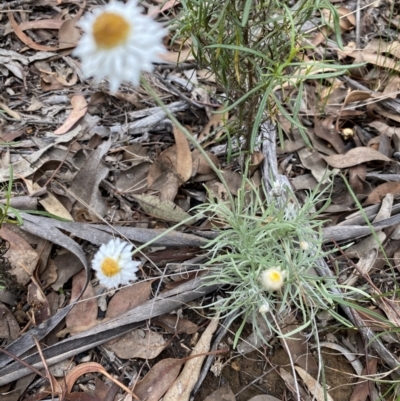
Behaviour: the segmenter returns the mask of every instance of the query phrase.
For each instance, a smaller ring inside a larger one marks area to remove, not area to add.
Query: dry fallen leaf
[[[68,314],[66,318],[66,325],[69,330],[73,329],[74,332],[82,331],[92,326],[96,323],[98,310],[97,301],[94,290],[90,282],[89,282],[81,298]],[[71,304],[76,300],[86,283],[86,273],[83,268],[79,273],[74,276],[72,281]]]
[[[15,20],[15,19],[12,12],[9,12],[8,15],[9,20],[14,32],[21,41],[26,45],[33,49],[43,51],[57,51],[58,49],[57,47],[53,47],[49,46],[41,45],[34,42],[22,31],[20,27]]]
[[[115,339],[104,344],[104,347],[108,350],[114,352],[119,358],[128,359],[132,358],[153,359],[157,357],[164,349],[169,344],[162,335],[150,330],[138,329],[127,333]]]
[[[371,192],[367,198],[364,203],[364,205],[368,205],[380,203],[384,197],[388,194],[392,194],[395,197],[400,194],[400,182],[389,182],[381,184],[377,187]]]
[[[310,393],[314,396],[316,401],[334,401],[333,399],[323,387],[310,375],[303,369],[297,366],[295,366],[295,368],[298,373],[307,387]]]
[[[173,334],[176,333],[180,333],[193,334],[199,330],[198,326],[189,320],[175,315],[167,314],[152,320],[154,324],[162,327],[168,332]]]
[[[47,192],[46,196],[43,200],[39,200],[39,202],[43,207],[46,211],[54,215],[67,220],[73,221],[72,217],[65,207],[63,205],[51,192]],[[23,179],[27,187],[29,195],[30,194],[34,193],[42,189],[37,183],[34,183],[30,180]]]
[[[88,106],[84,96],[80,95],[74,95],[71,99],[71,103],[73,107],[71,114],[68,117],[61,127],[54,131],[54,134],[59,135],[64,134],[71,130],[74,125],[86,114]]]
[[[382,161],[391,162],[392,160],[379,152],[371,148],[365,147],[358,147],[353,149],[352,149],[345,154],[341,155],[323,156],[324,160],[332,167],[337,168],[346,168],[358,165],[359,164],[368,162],[373,161]]]
[[[299,386],[297,382],[293,376],[283,368],[279,368],[279,373],[281,377],[284,381],[287,388],[288,388],[295,398],[300,395],[302,401],[310,401],[313,399],[306,392],[303,388]]]
[[[111,319],[120,315],[142,304],[147,301],[151,293],[151,281],[142,281],[133,285],[121,288],[116,293],[111,299],[107,308],[106,317]]]
[[[49,304],[45,295],[42,288],[41,289],[40,283],[36,280],[35,276],[32,276],[32,280],[28,287],[27,301],[31,305],[33,314],[33,319],[35,324],[37,325],[41,324],[51,317],[51,314]]]
[[[9,248],[5,255],[12,267],[9,273],[14,276],[17,282],[22,285],[26,285],[30,280],[33,273],[39,261],[39,256],[36,250],[35,251],[27,241],[3,225],[0,230],[0,237],[8,241],[9,243]]]
[[[189,143],[185,135],[179,128],[174,126],[173,130],[176,146],[176,173],[184,184],[191,176],[192,170],[192,155],[191,155]]]
[[[168,389],[175,380],[178,375],[184,360],[169,358],[165,358],[152,367],[152,368],[140,382],[135,386],[134,391],[137,396],[142,400],[151,401],[158,401]]]
[[[350,401],[365,401],[370,398],[371,392],[372,387],[375,389],[376,384],[372,381],[363,379],[365,378],[360,378],[355,386],[351,396]],[[368,368],[366,368],[360,373],[362,376],[371,375],[375,375],[377,372],[377,366],[378,358],[371,356],[368,361]]]
[[[79,365],[73,368],[66,376],[62,383],[64,389],[69,393],[70,393],[72,389],[74,384],[78,379],[80,377],[88,373],[99,373],[105,376],[114,383],[115,383],[121,388],[129,394],[131,393],[131,390],[121,383],[108,373],[104,367],[98,363],[94,362],[86,362]],[[79,393],[82,395],[83,393]]]
[[[60,27],[58,34],[59,36],[59,48],[62,49],[71,48],[75,47],[79,40],[81,35],[79,30],[76,26],[76,18],[72,18],[64,21]]]

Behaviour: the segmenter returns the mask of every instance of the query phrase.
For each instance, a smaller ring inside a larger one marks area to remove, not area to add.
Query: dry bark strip
[[[342,226],[338,225],[335,226],[323,228],[323,232],[324,242],[351,240],[355,238],[366,236],[371,234],[371,229],[367,226],[356,225],[352,225]],[[400,223],[400,214],[391,217],[387,219],[382,220],[376,223],[372,223],[372,227],[377,231],[387,228],[392,227]]]

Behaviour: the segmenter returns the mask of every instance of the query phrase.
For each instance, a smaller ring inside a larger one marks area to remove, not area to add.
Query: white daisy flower
[[[83,74],[87,77],[93,77],[98,80],[108,77],[110,84],[110,90],[116,93],[122,81],[131,82],[135,87],[139,85],[141,71],[153,72],[153,63],[161,61],[158,56],[166,51],[162,41],[167,32],[162,26],[151,18],[142,14],[136,0],[130,0],[126,3],[113,1],[102,7],[97,9],[92,13],[88,13],[78,25],[85,31],[73,53],[73,54],[81,58]]]
[[[136,272],[140,263],[132,260],[132,249],[133,245],[118,238],[110,240],[107,244],[102,244],[92,261],[92,268],[96,271],[100,284],[110,289],[112,288],[116,288],[120,285],[127,284],[131,281],[136,281],[137,279]]]
[[[260,276],[260,281],[263,288],[268,291],[276,291],[282,288],[286,275],[286,271],[282,271],[280,266],[272,267],[268,269],[263,271]]]

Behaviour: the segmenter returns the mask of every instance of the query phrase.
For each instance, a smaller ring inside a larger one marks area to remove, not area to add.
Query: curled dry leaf
[[[114,383],[118,385],[118,386],[129,394],[132,394],[131,390],[117,380],[106,371],[103,366],[98,363],[92,362],[86,362],[88,363],[83,363],[75,367],[66,375],[63,385],[68,393],[70,393],[72,389],[74,384],[78,379],[80,377],[88,373],[99,373],[105,376]],[[135,395],[135,399],[139,399],[136,397]]]
[[[74,125],[86,114],[88,105],[83,95],[76,95],[71,98],[71,102],[73,109],[71,113],[66,120],[63,125],[56,130],[53,134],[59,135],[64,134],[71,130]]]
[[[58,49],[57,47],[53,47],[49,46],[41,45],[34,42],[25,34],[17,23],[14,17],[12,12],[9,12],[8,15],[9,20],[14,32],[17,36],[24,44],[33,49],[43,51],[57,51]]]
[[[361,375],[363,368],[362,369],[362,364],[358,358],[356,358],[356,354],[353,353],[343,346],[339,344],[331,342],[321,342],[318,347],[324,347],[336,350],[337,351],[344,355],[344,356],[349,362],[350,363],[357,374],[357,375]]]

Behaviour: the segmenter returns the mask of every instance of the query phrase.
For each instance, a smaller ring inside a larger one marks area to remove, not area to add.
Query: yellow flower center
[[[272,282],[279,282],[281,279],[281,273],[277,271],[272,271],[271,273],[270,271],[270,275],[269,277]]]
[[[119,273],[121,269],[118,262],[114,259],[110,257],[106,257],[102,263],[101,268],[102,271],[105,276],[110,277],[111,277]]]
[[[93,25],[93,35],[96,43],[99,48],[110,49],[117,46],[126,41],[131,27],[127,20],[121,16],[117,14],[109,12],[105,12],[97,17]]]

